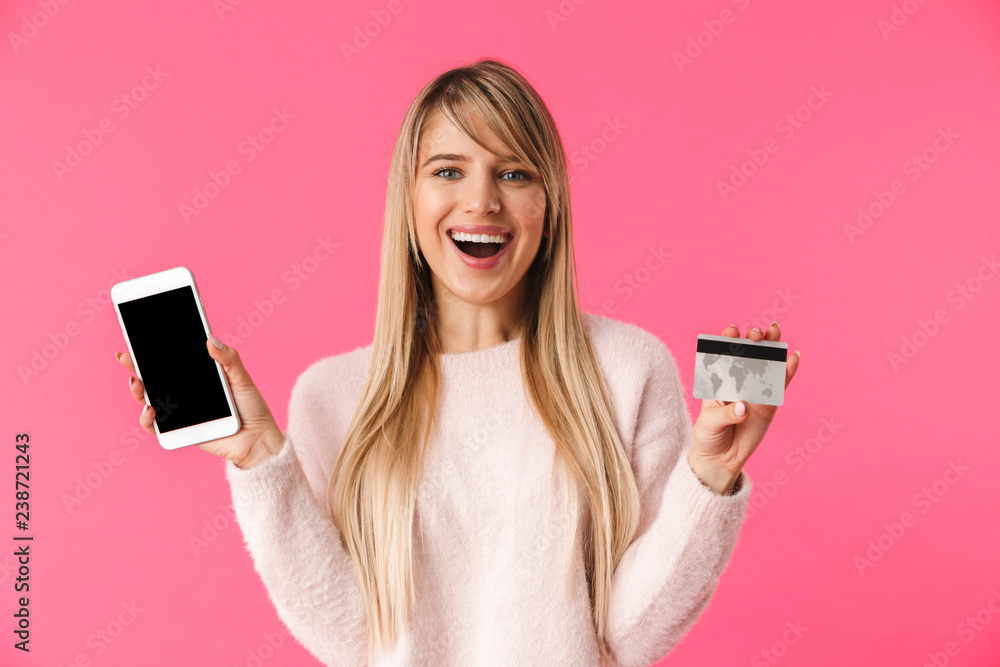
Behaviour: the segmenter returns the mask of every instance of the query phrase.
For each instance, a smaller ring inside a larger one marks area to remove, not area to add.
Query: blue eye
[[[434,171],[432,175],[438,175],[442,172],[449,171],[458,173],[455,169],[448,167],[444,167]],[[455,180],[453,179],[447,178],[444,180]]]
[[[500,176],[502,177],[515,174],[520,174],[522,178],[514,179],[503,179],[513,182],[531,181],[531,177],[525,172],[521,170],[512,170],[514,171],[506,172]],[[432,172],[432,176],[438,176],[442,174],[442,172],[450,172],[459,173],[456,169],[449,167],[443,167]],[[447,180],[456,180],[455,178],[451,178],[443,177]]]

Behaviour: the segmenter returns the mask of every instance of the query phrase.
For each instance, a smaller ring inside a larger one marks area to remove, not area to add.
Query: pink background
[[[12,649],[14,541],[0,551],[0,606],[4,610],[2,664],[179,665],[306,665],[315,661],[284,632],[227,510],[230,499],[221,461],[193,447],[168,453],[137,427],[139,409],[112,354],[125,348],[106,290],[114,281],[184,264],[197,277],[213,331],[235,345],[283,428],[291,385],[310,362],[371,342],[386,179],[392,145],[406,107],[420,88],[440,71],[487,55],[504,59],[526,75],[550,106],[571,159],[578,268],[583,308],[638,324],[660,336],[678,359],[693,419],[701,406],[690,394],[696,335],[779,320],[790,351],[802,349],[802,365],[771,430],[746,468],[756,483],[751,514],[710,606],[664,665],[992,665],[1000,662],[1000,505],[996,427],[1000,279],[988,263],[998,249],[1000,6],[987,0],[815,3],[717,0],[697,3],[447,2],[264,3],[15,0],[0,5],[0,127],[0,281],[4,318],[0,420],[7,479],[14,477],[14,434],[31,434],[32,638],[30,656]],[[240,171],[188,222],[180,212],[230,160]],[[240,143],[267,126],[276,107],[295,116],[251,159]],[[68,172],[52,166],[103,124],[111,130]],[[718,187],[755,154],[765,160],[725,197]],[[367,26],[376,35],[348,59],[341,48]],[[13,537],[14,498],[9,481],[0,501]],[[872,223],[849,239],[860,206],[872,209]],[[323,261],[314,260],[319,237],[340,245]],[[671,254],[662,266],[650,261],[652,249]],[[96,639],[99,630],[116,634],[110,645]],[[35,355],[41,370],[23,379]],[[196,554],[191,537],[210,537]],[[926,152],[925,171],[911,161]]]

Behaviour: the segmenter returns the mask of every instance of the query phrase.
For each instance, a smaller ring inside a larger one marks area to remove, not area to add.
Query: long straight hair
[[[441,347],[437,332],[430,270],[419,249],[414,224],[413,196],[420,136],[432,113],[439,112],[485,149],[470,119],[478,116],[511,153],[540,173],[546,193],[545,226],[548,231],[530,268],[521,315],[520,369],[534,409],[555,443],[553,471],[570,469],[564,489],[567,514],[565,590],[569,591],[573,549],[581,515],[590,519],[583,527],[583,548],[591,610],[603,664],[609,660],[605,639],[612,574],[639,527],[640,503],[636,482],[615,423],[612,402],[584,325],[577,295],[567,163],[561,139],[547,107],[528,81],[511,67],[491,58],[441,73],[418,93],[404,117],[392,155],[385,210],[379,286],[372,351],[362,394],[332,472],[327,491],[327,507],[354,562],[367,615],[369,664],[395,644],[401,630],[409,628],[414,600],[413,541],[416,496],[438,397]]]

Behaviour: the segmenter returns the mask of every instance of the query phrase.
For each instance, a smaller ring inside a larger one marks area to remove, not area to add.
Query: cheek
[[[540,219],[544,217],[546,206],[546,192],[540,185],[526,190],[519,199],[521,214],[525,217],[531,219]]]
[[[443,196],[432,188],[423,188],[416,196],[414,202],[414,210],[418,227],[422,227],[433,230],[449,211],[449,204]]]
[[[525,193],[524,197],[519,199],[516,210],[517,216],[522,226],[526,231],[540,233],[544,223],[546,207],[546,198],[544,190],[540,190],[535,192]]]
[[[426,190],[419,190],[414,193],[413,207],[415,228],[418,236],[418,240],[423,241],[428,224],[433,224],[432,216],[429,207],[430,199]]]

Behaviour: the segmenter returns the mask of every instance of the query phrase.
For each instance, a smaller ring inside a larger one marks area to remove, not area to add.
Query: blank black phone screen
[[[206,349],[207,333],[201,319],[192,287],[184,287],[120,303],[119,310],[135,357],[133,361],[141,375],[151,405],[155,410],[155,419],[160,433],[232,416],[215,362]]]

